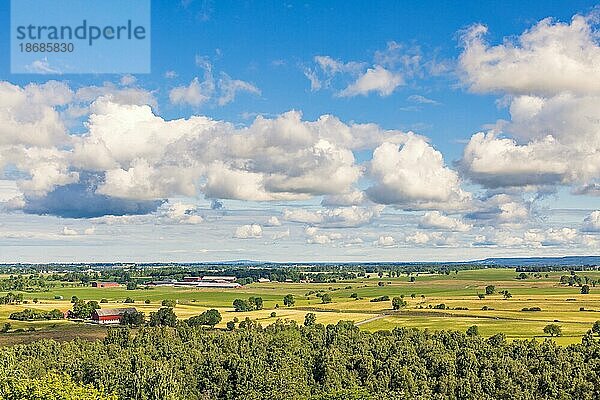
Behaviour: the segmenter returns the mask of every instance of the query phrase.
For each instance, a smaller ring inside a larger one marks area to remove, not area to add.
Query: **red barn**
[[[132,307],[127,308],[103,309],[97,309],[93,311],[92,318],[93,321],[99,324],[119,324],[123,315],[128,312],[137,312],[136,308]]]

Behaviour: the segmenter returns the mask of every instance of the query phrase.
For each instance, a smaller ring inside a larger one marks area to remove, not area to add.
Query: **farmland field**
[[[124,306],[123,301],[127,296],[135,300],[134,306],[147,315],[160,307],[163,299],[171,299],[179,302],[174,310],[181,320],[199,314],[209,308],[217,308],[224,318],[218,326],[223,327],[236,316],[240,321],[247,317],[266,325],[280,318],[302,322],[306,313],[314,312],[319,323],[334,323],[340,320],[352,320],[364,330],[372,331],[397,327],[412,327],[434,330],[464,330],[476,324],[482,337],[504,332],[508,339],[548,338],[542,331],[547,324],[556,323],[562,327],[562,335],[553,339],[560,344],[578,343],[596,320],[600,320],[600,288],[591,288],[590,294],[580,294],[580,287],[559,284],[559,279],[565,272],[553,272],[536,277],[528,273],[528,279],[518,279],[514,269],[480,269],[442,275],[436,274],[419,274],[413,283],[406,277],[379,277],[374,274],[365,278],[333,283],[255,283],[235,289],[201,289],[164,286],[147,289],[128,290],[124,287],[112,288],[93,288],[89,286],[57,287],[41,292],[22,292],[27,304],[11,305],[0,305],[0,325],[11,322],[11,332],[0,335],[0,345],[26,342],[45,337],[65,340],[77,337],[92,339],[103,337],[106,328],[67,320],[29,322],[8,320],[10,313],[27,308],[42,310],[58,309],[64,311],[71,308],[71,296],[86,300],[109,300],[101,307],[108,308]],[[234,312],[232,304],[236,298],[246,299],[251,296],[262,297],[265,309],[248,312]],[[403,295],[408,305],[400,310],[393,310],[390,301],[373,302],[369,300],[381,296],[397,297]],[[294,307],[283,306],[283,297],[287,294],[295,295]],[[315,295],[318,291],[329,294],[333,300],[326,305]],[[480,299],[477,295],[484,294],[486,285],[495,285],[496,293]],[[600,272],[588,271],[583,274],[593,280],[600,279]],[[513,296],[507,300],[498,292],[508,290]],[[541,311],[521,311],[532,307],[540,307]],[[443,303],[446,309],[432,308]],[[354,292],[359,299],[350,298]],[[33,327],[35,332],[26,332]]]

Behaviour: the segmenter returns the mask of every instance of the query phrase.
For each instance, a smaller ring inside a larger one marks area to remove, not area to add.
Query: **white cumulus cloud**
[[[337,94],[341,97],[351,97],[359,95],[365,96],[373,92],[374,92],[383,97],[391,95],[397,87],[404,85],[404,80],[401,74],[392,72],[379,65],[377,65],[372,68],[367,69],[367,71],[356,79],[357,80]]]
[[[246,225],[243,225],[236,228],[234,235],[234,237],[239,239],[243,239],[262,238],[263,230],[261,226],[257,224],[250,224]]]
[[[373,201],[383,204],[389,204],[408,209],[456,209],[465,208],[470,199],[470,195],[462,190],[460,180],[457,173],[444,165],[443,156],[422,138],[417,136],[410,136],[404,145],[400,146],[390,143],[384,143],[375,149],[371,163],[370,174],[376,183],[367,190],[368,195]]]
[[[585,217],[583,224],[583,228],[582,230],[586,232],[600,232],[600,210],[595,210]]]
[[[396,245],[396,241],[393,236],[385,235],[381,235],[378,239],[378,240],[374,242],[375,245],[383,247],[391,247]]]
[[[427,229],[442,229],[452,231],[456,231],[463,232],[467,231],[472,227],[468,224],[467,224],[459,219],[454,218],[444,215],[438,211],[430,211],[425,213],[419,222],[419,227]]]

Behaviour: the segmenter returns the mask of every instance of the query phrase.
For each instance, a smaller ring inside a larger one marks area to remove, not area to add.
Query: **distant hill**
[[[535,257],[513,258],[489,258],[482,260],[477,260],[472,262],[473,264],[488,265],[515,266],[530,266],[535,265],[539,266],[554,265],[572,265],[576,266],[587,265],[600,265],[600,256],[567,256],[565,257]]]
[[[495,257],[478,260],[464,261],[419,261],[407,262],[403,261],[371,262],[279,262],[248,260],[243,259],[235,260],[208,262],[131,263],[131,265],[158,267],[170,266],[197,267],[209,267],[224,268],[229,267],[242,268],[268,268],[294,266],[338,266],[342,265],[353,266],[368,266],[374,268],[378,266],[430,266],[435,265],[446,266],[469,265],[478,265],[484,268],[488,266],[508,267],[529,266],[600,266],[600,256],[566,256],[562,257]],[[122,267],[125,263],[76,263],[20,264],[0,263],[0,266],[9,267],[24,267],[36,265],[45,265],[55,268],[70,267],[87,268],[92,267],[99,268]]]

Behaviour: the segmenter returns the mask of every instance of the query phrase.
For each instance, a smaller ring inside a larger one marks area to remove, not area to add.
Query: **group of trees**
[[[5,304],[19,304],[23,302],[23,295],[24,294],[20,293],[15,294],[11,292],[9,292],[4,296],[0,296],[0,305]]]
[[[19,291],[25,291],[29,292],[36,291],[41,291],[48,288],[50,285],[45,278],[37,274],[32,274],[28,275],[22,274],[14,274],[16,275],[11,275],[5,278],[0,279],[0,292]]]
[[[161,307],[155,312],[150,312],[149,323],[150,326],[165,326],[174,327],[177,322],[177,317],[172,308],[170,307]]]
[[[25,309],[21,311],[10,313],[9,319],[16,320],[24,321],[47,320],[52,320],[63,319],[64,317],[63,313],[59,309],[54,309],[50,311],[29,309]]]
[[[76,299],[73,305],[72,311],[70,312],[70,316],[74,318],[83,319],[91,319],[94,310],[101,308],[98,302],[93,300],[87,302],[80,299]]]
[[[124,313],[121,319],[121,324],[129,326],[143,326],[147,323],[148,326],[154,327],[158,327],[162,326],[167,327],[175,327],[178,322],[178,318],[171,307],[161,307],[155,312],[151,312],[148,321],[146,321],[145,314],[139,311],[128,311]],[[204,326],[213,327],[222,321],[222,317],[218,310],[214,309],[210,309],[198,315],[185,320],[186,324],[192,327]]]
[[[263,299],[260,297],[249,297],[249,300],[239,299],[234,299],[233,304],[234,310],[237,312],[244,312],[263,309]]]
[[[222,317],[219,311],[215,309],[210,309],[197,316],[192,317],[185,321],[190,326],[194,327],[199,326],[206,326],[213,327],[221,322]]]
[[[483,293],[478,293],[477,295],[480,300],[485,299],[487,295],[492,295],[496,293],[502,294],[504,299],[508,299],[512,298],[512,294],[507,290],[504,290],[497,292],[496,287],[493,285],[487,285],[485,288],[485,294]],[[516,279],[520,279],[522,278],[518,278]]]
[[[124,399],[264,399],[275,400],[292,399],[323,400],[346,399],[364,400],[389,399],[596,399],[600,389],[600,343],[587,334],[579,345],[558,346],[551,340],[524,340],[506,341],[501,333],[490,338],[481,337],[476,326],[468,328],[468,334],[455,331],[434,332],[403,328],[372,333],[360,330],[350,322],[342,321],[334,325],[322,325],[308,314],[303,325],[280,320],[264,328],[253,320],[239,322],[239,328],[229,331],[207,329],[180,321],[173,328],[162,326],[141,328],[134,333],[126,328],[112,328],[103,342],[74,341],[63,343],[46,340],[18,346],[0,348],[0,398],[15,399],[49,398]],[[46,397],[32,397],[36,393],[44,393]]]
[[[588,276],[581,276],[576,274],[575,271],[571,271],[570,275],[562,275],[560,278],[560,282],[562,285],[575,286],[581,287],[581,294],[588,294],[590,290],[590,286],[595,287],[598,282],[597,280],[589,278]]]
[[[555,336],[562,336],[562,329],[559,325],[555,324],[550,324],[543,328],[544,333],[552,337]],[[467,328],[466,335],[471,337],[479,335],[479,328],[476,324]],[[596,321],[592,328],[591,332],[596,333],[600,335],[600,321]],[[490,338],[490,340],[494,341],[500,336],[496,335]],[[504,334],[500,334],[503,339],[504,338]]]
[[[145,322],[145,316],[144,312],[139,311],[135,311],[131,310],[133,311],[128,311],[126,312],[122,315],[120,323],[123,325],[132,326],[140,326],[144,324]]]
[[[525,307],[520,311],[527,312],[539,312],[543,310],[540,307],[536,306],[532,307]]]
[[[382,295],[384,296],[375,297],[368,301],[372,302],[378,302],[389,301],[390,299],[388,295]]]
[[[233,304],[234,310],[237,312],[244,312],[263,309],[263,299],[260,297],[250,297],[246,300],[242,299],[234,299]],[[295,298],[293,294],[288,294],[283,297],[283,304],[287,307],[291,307],[295,305]],[[317,297],[320,297],[323,304],[330,303],[332,300],[331,295],[326,293],[317,293]],[[278,304],[274,307],[278,308]]]
[[[106,394],[88,385],[74,382],[68,375],[58,372],[47,373],[43,378],[33,377],[22,378],[9,375],[0,380],[2,387],[0,387],[0,398],[4,399],[37,400],[48,400],[52,399],[67,400],[117,400],[117,396]]]

